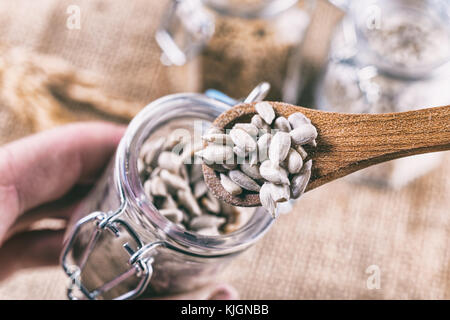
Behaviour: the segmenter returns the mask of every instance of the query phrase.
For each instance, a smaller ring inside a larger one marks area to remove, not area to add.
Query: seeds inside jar
[[[203,149],[202,141],[196,141],[192,143],[185,137],[180,138],[179,134],[175,135],[176,129],[167,138],[149,139],[143,144],[138,161],[138,168],[145,195],[155,206],[160,214],[183,229],[207,236],[214,236],[235,231],[244,225],[250,218],[254,209],[233,207],[217,199],[209,192],[203,177],[200,161],[195,161],[197,157],[210,161],[223,162],[223,164],[211,164],[216,170],[220,170],[226,173],[230,170],[238,169],[237,164],[226,164],[226,160],[234,156],[232,147],[228,145],[233,143],[230,136],[223,134],[221,130],[213,127],[201,138],[211,144],[211,148],[206,153]],[[242,188],[231,180],[225,173],[223,177],[228,192],[235,194],[242,193]],[[255,130],[251,127],[242,126],[241,129]],[[177,149],[182,142],[182,150]],[[260,187],[256,184],[249,187]],[[177,144],[173,142],[181,141]]]

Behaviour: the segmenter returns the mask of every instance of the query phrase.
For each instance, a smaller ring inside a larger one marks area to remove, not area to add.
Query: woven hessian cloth
[[[344,180],[331,183],[306,194],[289,214],[281,216],[272,229],[258,243],[232,262],[221,278],[235,286],[243,299],[415,299],[450,298],[450,154],[447,153],[442,164],[430,174],[397,191],[354,184]],[[78,67],[92,70],[105,76],[104,90],[129,100],[145,104],[162,95],[188,89],[190,84],[177,83],[160,64],[158,51],[153,36],[162,11],[161,1],[153,0],[121,1],[93,0],[78,1],[46,0],[33,0],[0,1],[0,46],[19,46],[62,57]],[[59,267],[20,271],[0,284],[0,299],[64,299],[67,279]],[[328,36],[340,13],[330,6],[320,2],[305,49],[312,63],[320,62],[326,53]],[[1,144],[27,134],[29,130],[16,124],[14,116],[0,102],[0,116]],[[81,30],[66,29],[67,7],[71,3],[81,7]],[[367,268],[373,264],[380,268],[381,288],[369,290],[367,286]]]

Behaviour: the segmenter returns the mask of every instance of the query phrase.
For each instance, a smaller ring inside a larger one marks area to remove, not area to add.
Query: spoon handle
[[[295,108],[307,115],[318,129],[319,134],[317,148],[311,148],[313,161],[316,159],[312,176],[308,189],[312,189],[325,183],[371,165],[402,157],[431,152],[450,150],[450,106],[444,106],[400,113],[378,114],[350,114],[324,113],[299,107]]]

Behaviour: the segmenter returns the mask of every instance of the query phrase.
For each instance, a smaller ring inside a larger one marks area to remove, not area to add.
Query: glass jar
[[[227,0],[173,0],[155,37],[162,51],[161,61],[168,66],[173,75],[176,69],[180,71],[180,78],[184,77],[183,68],[187,65],[196,66],[190,69],[198,74],[190,78],[195,78],[201,91],[212,87],[232,96],[243,97],[261,81],[269,82],[272,88],[268,99],[295,103],[301,82],[300,72],[301,60],[301,47],[310,20],[310,16],[315,5],[314,0],[251,0],[247,1]]]
[[[273,220],[267,212],[260,208],[255,208],[254,213],[245,225],[233,232],[216,236],[201,235],[187,230],[163,217],[145,194],[140,178],[138,168],[139,150],[146,140],[169,126],[182,126],[191,130],[198,130],[199,119],[201,124],[200,131],[207,130],[211,122],[220,114],[237,102],[214,91],[210,91],[206,94],[176,94],[163,97],[151,103],[133,119],[119,145],[114,158],[94,189],[83,202],[71,222],[71,227],[62,256],[62,267],[71,280],[67,295],[72,299],[125,299],[134,298],[144,293],[150,295],[161,295],[186,291],[199,287],[212,280],[231,259],[257,241],[272,225]],[[267,84],[263,84],[254,90],[248,98],[246,102],[263,100],[267,89]]]
[[[450,92],[447,87],[450,82],[450,2],[441,0],[418,1],[414,0],[370,0],[354,1],[332,0],[348,12],[334,34],[330,49],[329,59],[316,92],[316,103],[319,108],[331,111],[354,113],[386,113],[407,111],[422,108],[450,104]],[[416,178],[428,172],[439,164],[443,153],[435,153],[401,159],[378,165],[353,174],[348,178],[382,186],[401,187]]]

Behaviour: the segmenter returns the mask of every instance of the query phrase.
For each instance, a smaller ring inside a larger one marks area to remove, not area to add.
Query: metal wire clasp
[[[72,300],[85,299],[98,299],[101,295],[115,287],[132,276],[138,277],[139,281],[135,289],[119,296],[113,299],[121,300],[134,298],[140,295],[146,288],[151,278],[153,270],[151,266],[153,259],[150,253],[154,248],[162,244],[161,242],[155,242],[144,245],[137,234],[127,222],[119,218],[121,211],[108,216],[105,212],[95,212],[79,220],[75,226],[64,248],[61,259],[61,263],[65,272],[70,277],[70,283],[67,292],[68,298]],[[113,279],[103,284],[90,292],[82,282],[81,274],[99,239],[101,234],[105,230],[110,230],[116,237],[120,236],[121,232],[126,232],[134,240],[137,245],[137,250],[133,249],[127,241],[123,246],[130,256],[127,262],[130,266],[128,270],[118,275]],[[74,242],[82,227],[90,223],[94,223],[95,227],[79,260],[78,264],[69,264],[68,258],[74,246]],[[83,296],[79,297],[74,294],[75,289],[81,292]]]

